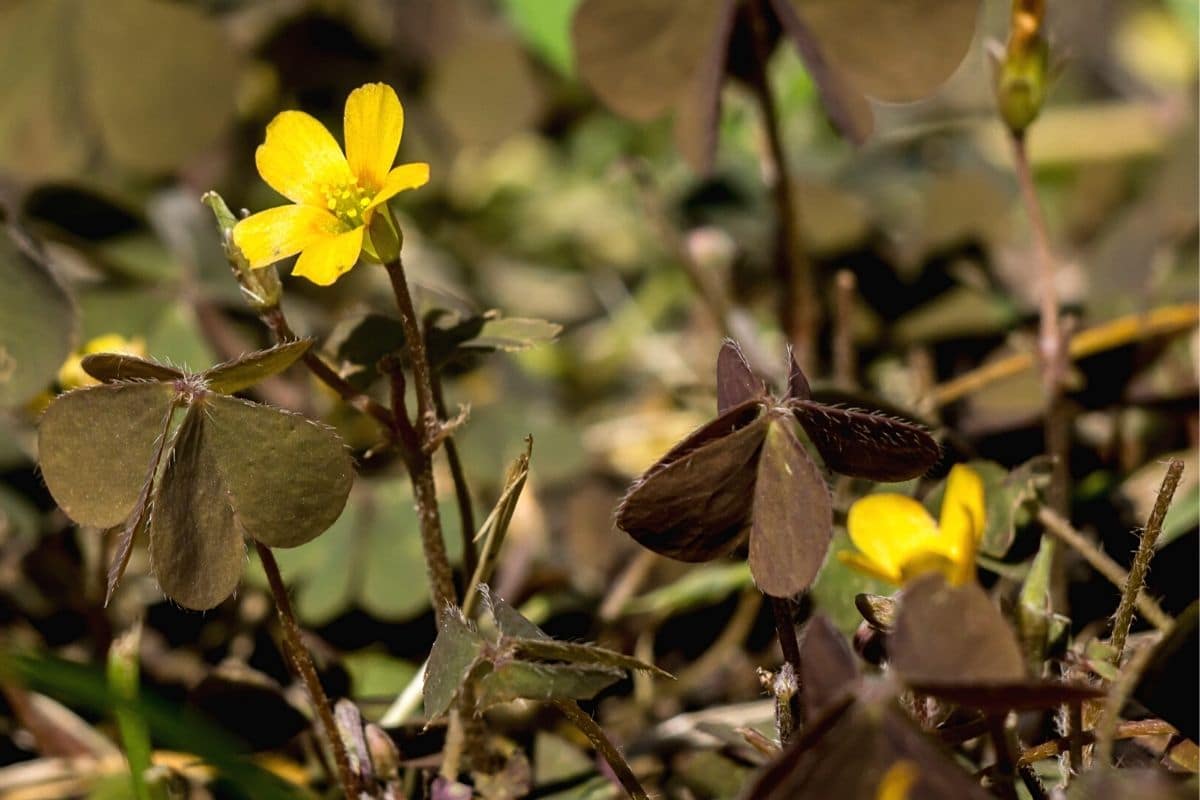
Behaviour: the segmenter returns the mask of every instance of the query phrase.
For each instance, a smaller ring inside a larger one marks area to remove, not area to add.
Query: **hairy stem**
[[[1118,680],[1110,687],[1101,716],[1096,726],[1095,734],[1096,746],[1096,761],[1104,767],[1112,762],[1113,747],[1119,726],[1118,721],[1123,707],[1137,686],[1155,654],[1156,650],[1152,647],[1144,647],[1138,651],[1125,665]]]
[[[432,601],[435,615],[440,615],[447,606],[457,604],[456,589],[443,535],[431,457],[439,435],[439,424],[434,396],[432,372],[428,359],[423,335],[401,261],[399,257],[385,265],[392,285],[404,333],[414,381],[417,401],[417,423],[415,427],[419,437],[418,447],[404,455],[412,483]],[[393,397],[394,408],[403,401]]]
[[[1017,773],[1013,750],[1009,732],[1004,715],[989,715],[989,728],[996,755],[996,762],[994,766],[993,777],[998,795],[1007,800],[1017,800],[1018,796],[1015,786],[1015,780]]]
[[[770,47],[764,9],[756,2],[750,15],[757,66],[753,71],[752,89],[761,114],[767,142],[767,160],[764,168],[776,208],[779,237],[779,253],[776,261],[779,280],[782,285],[780,313],[781,325],[801,367],[811,373],[815,365],[819,309],[817,305],[813,269],[803,244],[798,203],[782,140],[782,127],[768,78]]]
[[[447,606],[457,605],[457,596],[451,567],[442,532],[431,458],[422,452],[409,466],[430,587],[431,599],[434,605],[435,615],[440,616]]]
[[[788,599],[770,596],[777,634],[785,661],[792,665],[798,676],[800,671],[800,656],[798,640],[792,616],[791,604]]]
[[[769,596],[777,634],[786,665],[791,668],[782,672],[786,673],[784,683],[775,687],[777,706],[777,720],[788,719],[789,725],[779,725],[780,744],[785,746],[803,721],[799,713],[798,697],[796,692],[787,693],[786,689],[794,682],[798,688],[800,672],[800,655],[796,629],[793,619],[791,602],[787,599]]]
[[[1113,739],[1124,739],[1151,736],[1170,735],[1176,732],[1173,726],[1161,720],[1155,719],[1121,722],[1113,732]],[[1057,757],[1071,748],[1071,737],[1060,737],[1023,750],[1018,759],[1018,765],[1031,764],[1038,761]],[[1080,731],[1079,739],[1082,747],[1096,742],[1096,732],[1090,730]]]
[[[1047,531],[1080,553],[1089,564],[1119,589],[1123,589],[1128,580],[1128,575],[1119,565],[1076,530],[1063,518],[1048,508],[1043,507],[1038,513],[1038,519]],[[1171,627],[1173,620],[1158,605],[1154,600],[1139,592],[1134,601],[1135,606],[1140,614],[1157,629],[1165,631]]]
[[[453,483],[460,518],[463,561],[463,570],[466,575],[474,575],[478,562],[478,556],[475,540],[476,525],[471,494],[457,446],[453,436],[447,436],[444,441],[444,448]],[[434,373],[432,386],[436,412],[440,420],[448,418],[440,376]],[[466,592],[473,591],[473,587],[467,586]]]
[[[270,548],[256,541],[255,546],[274,598],[283,634],[283,645],[285,657],[305,686],[317,716],[318,728],[332,754],[342,789],[347,798],[358,798],[360,789],[357,776],[351,768],[346,748],[339,734],[330,702],[321,684],[314,664],[309,653],[303,644],[301,632],[277,563]]]
[[[587,737],[597,752],[607,763],[629,796],[635,800],[649,800],[647,793],[620,752],[592,717],[583,711],[574,700],[559,699],[552,701],[554,706],[578,729]]]
[[[390,279],[399,312],[414,379],[417,402],[417,429],[422,435],[422,446],[427,447],[437,439],[438,421],[434,396],[432,370],[429,363],[422,328],[411,296],[401,258],[397,258],[384,265]]]
[[[1119,665],[1132,622],[1135,604],[1141,592],[1158,537],[1183,472],[1184,462],[1178,459],[1171,459],[1159,489],[1153,509],[1140,539],[1138,548],[1122,592],[1122,597],[1115,616],[1111,641],[1114,651],[1114,663]]]

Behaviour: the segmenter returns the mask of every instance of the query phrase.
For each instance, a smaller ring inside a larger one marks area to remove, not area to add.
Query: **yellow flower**
[[[126,338],[118,334],[105,334],[92,339],[70,355],[60,368],[58,375],[58,383],[62,389],[69,390],[96,384],[99,382],[83,370],[82,361],[85,356],[100,353],[113,353],[146,357],[145,341],[139,337]]]
[[[928,572],[941,571],[951,583],[960,585],[973,579],[976,552],[985,528],[986,516],[983,482],[978,473],[964,465],[955,465],[948,477],[942,504],[940,521],[935,521],[920,503],[909,497],[896,494],[873,494],[856,501],[849,510],[847,524],[849,536],[859,552],[839,551],[839,558],[854,568],[899,585]]]
[[[382,83],[361,86],[347,97],[344,115],[345,156],[330,132],[313,117],[301,111],[283,111],[267,126],[265,142],[256,149],[257,169],[266,183],[295,204],[264,210],[236,223],[232,239],[253,268],[260,268],[300,253],[292,272],[321,285],[329,285],[356,263],[364,247],[365,230],[377,209],[400,191],[424,186],[430,176],[428,163],[408,163],[393,168],[403,129],[403,109],[393,89]],[[374,254],[368,241],[368,254]]]

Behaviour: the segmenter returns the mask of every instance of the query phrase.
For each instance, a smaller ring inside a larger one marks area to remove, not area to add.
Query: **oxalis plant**
[[[630,669],[666,674],[649,664],[608,649],[553,640],[488,590],[486,583],[527,475],[532,443],[511,467],[500,502],[480,528],[481,552],[466,538],[469,592],[459,597],[443,534],[431,458],[446,446],[461,499],[466,493],[451,436],[466,414],[448,420],[435,370],[462,352],[503,349],[516,337],[546,335],[533,321],[488,328],[496,314],[468,320],[419,319],[401,261],[403,235],[386,203],[396,194],[428,182],[428,164],[393,165],[403,129],[403,109],[392,88],[372,83],[353,91],[345,103],[345,152],[325,127],[303,111],[284,111],[271,122],[255,159],[268,185],[293,202],[238,219],[216,193],[206,195],[242,293],[278,344],[196,373],[128,353],[92,352],[80,359],[79,368],[96,383],[57,396],[38,423],[41,470],[57,503],[75,522],[113,532],[114,552],[107,579],[106,604],[118,587],[137,539],[147,537],[153,574],[166,597],[198,612],[214,607],[237,590],[250,540],[265,571],[281,619],[285,657],[306,687],[345,797],[394,796],[396,752],[378,728],[363,722],[351,704],[330,704],[302,638],[272,547],[299,547],[328,529],[345,507],[355,471],[349,449],[332,429],[298,414],[234,396],[300,362],[351,405],[379,423],[384,447],[397,451],[412,480],[432,603],[439,619],[439,634],[425,674],[425,708],[430,720],[451,713],[446,752],[434,794],[450,797],[470,790],[458,781],[461,766],[482,781],[504,765],[503,757],[483,746],[477,715],[493,704],[524,698],[551,702],[590,739],[632,795],[646,796],[627,764],[596,723],[575,704],[619,680]],[[372,368],[390,377],[391,403],[383,405],[338,373],[295,334],[280,304],[282,288],[274,263],[297,254],[293,274],[327,286],[361,261],[382,264],[394,289],[397,318],[371,321],[372,341],[358,343],[377,357]],[[472,619],[482,596],[500,638],[490,640],[477,632]],[[411,379],[417,406],[410,412],[406,397]],[[464,506],[464,530],[470,530],[469,496]]]
[[[676,678],[655,665],[654,618],[629,654],[607,638],[596,644],[554,638],[540,616],[500,598],[495,570],[535,455],[531,437],[510,465],[493,509],[477,525],[456,438],[468,415],[445,404],[442,373],[482,352],[517,348],[558,332],[546,322],[434,310],[420,316],[403,260],[405,236],[389,205],[431,180],[428,164],[396,164],[405,112],[390,86],[365,84],[346,98],[341,140],[303,111],[284,111],[270,123],[254,158],[260,175],[288,203],[235,214],[217,193],[205,194],[241,294],[275,344],[207,368],[189,369],[157,361],[141,341],[93,338],[59,372],[61,395],[38,400],[40,473],[61,510],[108,546],[105,604],[114,598],[139,543],[149,549],[149,569],[167,599],[196,613],[212,609],[237,591],[251,545],[278,610],[284,659],[308,692],[329,790],[347,797],[506,798],[555,792],[555,779],[534,781],[524,735],[548,714],[567,720],[596,752],[608,792],[648,799],[655,754],[719,750],[744,800],[1177,796],[1165,770],[1115,770],[1118,740],[1137,739],[1160,761],[1195,766],[1196,706],[1179,701],[1180,654],[1195,653],[1197,606],[1172,619],[1143,588],[1183,467],[1171,460],[1128,573],[1098,551],[1070,524],[1068,360],[1195,326],[1195,311],[1164,310],[1069,337],[1053,290],[1055,263],[1025,148],[1047,90],[1048,56],[1041,1],[1016,0],[1009,41],[996,52],[995,91],[1044,282],[1037,349],[934,387],[923,415],[1007,374],[1038,368],[1045,397],[1045,454],[1014,468],[964,456],[952,430],[835,397],[815,380],[823,315],[817,270],[800,235],[801,197],[789,168],[767,70],[773,51],[794,46],[836,130],[858,143],[872,128],[867,98],[903,102],[926,94],[955,69],[974,35],[979,5],[971,0],[581,0],[570,25],[581,77],[612,110],[639,121],[671,113],[677,148],[701,173],[713,166],[724,86],[747,90],[763,125],[762,175],[774,203],[781,370],[766,369],[773,348],[743,333],[719,282],[692,262],[689,275],[724,342],[715,351],[716,416],[671,447],[628,488],[615,510],[611,543],[642,546],[609,596],[627,602],[657,555],[694,565],[680,581],[598,614],[605,623],[668,592],[712,598],[710,583],[732,574],[741,596],[734,618],[698,660],[679,669],[678,692],[652,696]],[[350,701],[326,696],[276,560],[275,548],[304,547],[336,523],[360,525],[351,488],[360,465],[335,430],[300,413],[239,397],[300,366],[375,427],[362,461],[393,458],[409,476],[437,636],[422,669],[375,724]],[[773,640],[759,654],[765,726],[736,728],[703,718],[678,734],[692,707],[619,747],[583,705],[632,682],[638,724],[658,715],[648,700],[690,704],[700,679],[748,641],[765,596],[784,663],[776,670]],[[352,270],[384,270],[396,304],[322,343],[298,336],[286,313],[277,265],[287,258],[294,278],[328,288]],[[0,239],[1,273],[8,327],[31,331],[43,308],[73,320],[72,299],[40,262],[38,248],[5,228]],[[148,726],[137,700],[138,624],[110,649],[109,684],[138,799],[154,796]],[[1062,577],[1063,541],[1121,590],[1112,621],[1087,643],[1053,597]],[[26,335],[0,354],[0,404],[24,403],[48,384],[27,363],[60,362],[76,341],[65,324],[52,341]],[[856,379],[850,315],[854,288],[840,281],[831,325],[834,377]],[[833,624],[821,581],[838,571],[875,580],[869,592],[844,591],[862,618]],[[269,796],[241,757],[187,743],[248,796]],[[463,539],[457,580],[438,503],[442,475],[452,480]],[[424,706],[417,726],[438,751],[399,753],[391,737]],[[673,766],[659,783],[667,796],[691,796]],[[1020,528],[1033,528],[1038,550],[1010,554]],[[1037,764],[1061,761],[1052,795]],[[1132,633],[1135,614],[1156,631]],[[702,749],[677,743],[702,733]]]
[[[793,688],[776,690],[781,739],[787,741],[793,728],[793,697],[801,660],[789,602],[809,588],[824,562],[833,532],[832,502],[825,477],[796,434],[799,425],[828,467],[841,473],[881,481],[901,481],[920,476],[938,461],[940,450],[933,438],[917,424],[878,413],[814,402],[809,381],[788,350],[786,391],[781,397],[769,393],[766,382],[756,375],[736,343],[726,340],[718,356],[716,371],[718,417],[675,445],[636,482],[622,500],[616,515],[616,525],[650,550],[681,561],[702,562],[726,556],[748,543],[749,567],[758,588],[773,601],[778,638],[786,659],[784,682]]]

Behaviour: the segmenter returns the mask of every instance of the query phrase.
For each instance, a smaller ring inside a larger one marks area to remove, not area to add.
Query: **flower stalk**
[[[255,541],[255,547],[273,595],[282,630],[283,653],[286,659],[305,686],[317,716],[318,728],[330,749],[342,789],[347,798],[358,798],[360,789],[357,775],[351,768],[345,745],[339,734],[331,704],[321,684],[314,664],[302,641],[301,632],[277,563],[269,547]]]
[[[433,386],[433,373],[429,363],[423,334],[408,285],[401,258],[398,254],[384,265],[391,281],[405,336],[417,400],[417,446],[406,450],[403,456],[412,481],[433,606],[438,614],[448,605],[457,605],[456,589],[443,535],[432,465],[432,454],[443,437]],[[402,418],[403,388],[393,383],[393,415]],[[395,396],[398,388],[401,396]]]
[[[778,276],[782,286],[780,312],[781,327],[794,348],[797,361],[804,370],[812,371],[815,366],[817,333],[820,320],[812,264],[805,250],[800,225],[800,212],[783,144],[781,123],[768,76],[770,48],[765,12],[759,3],[755,3],[750,15],[757,65],[753,71],[752,88],[761,116],[767,143],[767,152],[763,170],[776,207],[779,249],[776,261]]]

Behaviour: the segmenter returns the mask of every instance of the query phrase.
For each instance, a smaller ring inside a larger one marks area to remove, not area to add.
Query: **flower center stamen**
[[[348,230],[362,226],[367,222],[364,215],[374,195],[373,190],[358,185],[357,179],[351,178],[349,182],[329,185],[324,192],[327,208]]]

